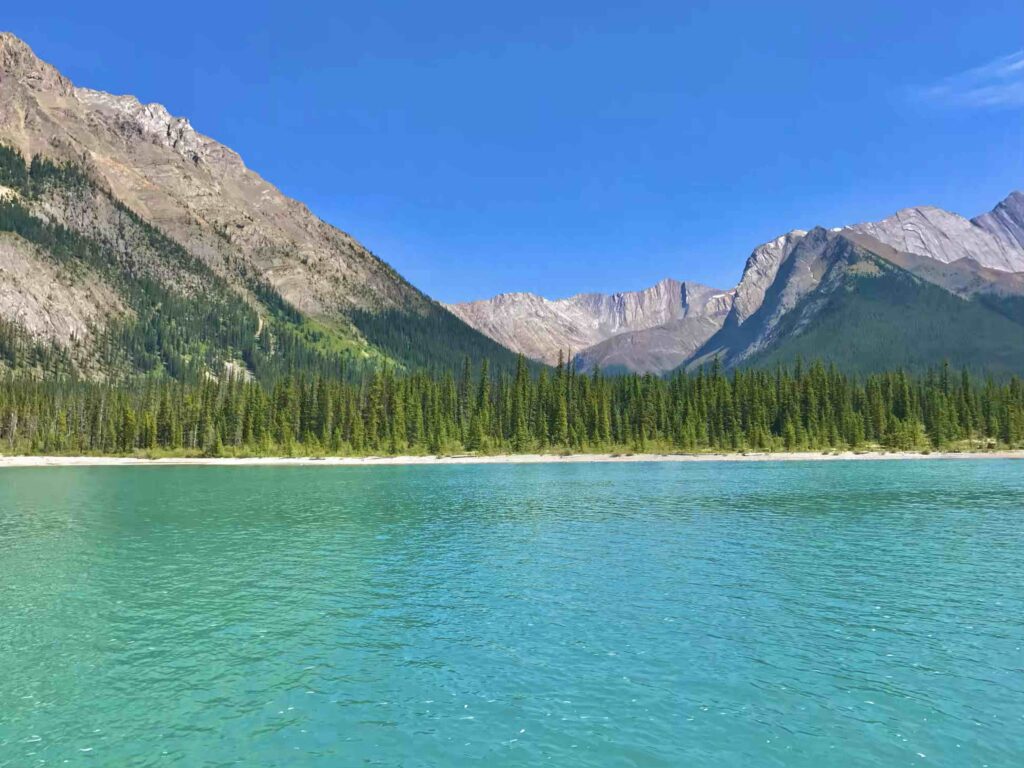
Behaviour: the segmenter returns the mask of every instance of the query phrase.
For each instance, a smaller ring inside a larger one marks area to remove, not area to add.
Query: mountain
[[[296,365],[305,360],[389,360],[401,365],[456,366],[464,355],[512,365],[512,353],[463,323],[408,282],[349,235],[324,222],[246,167],[237,153],[194,130],[187,119],[171,116],[163,106],[75,86],[10,33],[0,33],[0,179],[3,214],[0,229],[0,318],[10,339],[22,331],[21,347],[50,346],[70,359],[68,364],[99,375],[141,366],[137,356],[149,357],[141,369],[207,365],[215,372],[225,363],[253,368],[258,362]],[[114,335],[129,338],[140,349],[114,365]]]
[[[696,368],[717,359],[727,366],[826,356],[852,370],[872,370],[884,367],[923,368],[946,359],[978,369],[1024,373],[1020,342],[1024,331],[1024,195],[1015,191],[991,212],[970,220],[934,207],[907,208],[883,220],[834,229],[794,230],[754,249],[745,264],[739,284],[730,292],[716,292],[716,304],[694,312],[680,312],[662,323],[652,316],[646,328],[629,328],[590,321],[587,335],[569,336],[544,313],[526,309],[522,293],[453,308],[463,319],[512,349],[537,357],[540,350],[526,340],[544,339],[546,354],[554,342],[578,351],[574,360],[582,368],[597,366],[658,374],[677,367]],[[531,307],[574,306],[584,297],[554,302],[530,295]]]
[[[922,370],[948,359],[953,365],[1000,374],[1020,373],[1024,367],[1024,327],[989,302],[964,296],[987,296],[992,284],[985,285],[986,268],[955,261],[946,271],[934,268],[936,261],[897,252],[859,233],[818,229],[810,231],[784,263],[760,307],[742,324],[726,327],[688,361],[691,368],[718,358],[726,365],[770,366],[823,357],[844,370],[858,373],[899,368]],[[1024,285],[1024,275],[1012,274],[1010,282],[997,284],[999,296],[1010,296]],[[959,295],[948,289],[955,286],[962,290]],[[920,268],[928,277],[914,273]]]
[[[679,301],[673,300],[671,317],[665,322],[645,328],[620,332],[579,352],[573,359],[582,371],[597,367],[614,371],[641,371],[664,373],[676,368],[720,328],[733,304],[734,294],[698,284],[681,282]]]
[[[728,366],[825,356],[851,369],[934,365],[942,358],[972,367],[1024,372],[1018,341],[1024,330],[1024,195],[1015,191],[988,213],[970,219],[933,207],[906,208],[883,220],[837,229],[794,230],[754,249],[732,291],[669,278],[645,290],[551,300],[525,292],[447,307],[431,300],[353,238],[321,220],[246,167],[239,156],[158,105],[76,86],[12,35],[0,32],[0,370],[19,369],[42,375],[64,373],[94,378],[152,375],[219,377],[226,372],[268,380],[293,371],[338,371],[362,365],[455,369],[468,357],[511,369],[517,351],[548,365],[569,352],[578,367],[661,373],[719,360]]]
[[[956,365],[1003,374],[1024,372],[1024,271],[1014,272],[1022,256],[1018,248],[979,224],[935,208],[910,208],[880,222],[832,230],[817,228],[806,234],[790,233],[791,248],[758,249],[747,262],[736,295],[753,297],[748,306],[757,308],[743,317],[734,310],[718,332],[685,363],[692,369],[718,358],[726,365],[772,365],[797,359],[826,358],[848,370],[859,372],[899,367],[920,370],[947,360]],[[996,210],[1008,211],[1001,220],[1008,230],[1017,220],[1014,208],[1004,202]]]
[[[835,269],[828,289],[807,302],[814,319],[799,332],[792,332],[789,324],[803,321],[800,311],[787,318],[779,329],[779,341],[747,359],[748,365],[772,367],[823,356],[846,372],[865,373],[898,368],[921,372],[947,361],[955,368],[965,368],[998,376],[1020,375],[1024,366],[1024,325],[984,301],[965,301],[867,251],[858,251],[846,265]]]
[[[721,330],[696,351],[688,364],[702,364],[718,357],[728,366],[736,364],[769,345],[777,338],[776,328],[806,296],[819,287],[832,265],[839,257],[839,251],[848,241],[834,233],[817,228],[809,232],[795,232],[756,249],[748,260],[736,293],[746,299],[742,307],[730,312]]]
[[[940,262],[949,263],[968,258],[985,267],[1010,272],[1024,272],[1024,246],[1014,238],[1020,232],[1022,207],[1019,200],[1012,195],[993,211],[973,221],[935,207],[920,207],[904,209],[879,222],[858,224],[850,227],[853,232],[869,235],[899,251],[925,256]]]
[[[587,366],[636,368],[645,367],[651,370],[670,370],[686,359],[689,353],[719,327],[732,302],[731,293],[698,284],[666,279],[645,290],[606,295],[598,293],[582,294],[565,299],[551,300],[529,293],[504,294],[488,300],[449,305],[450,310],[469,324],[505,346],[540,361],[554,365],[561,353],[581,352],[579,359]],[[668,325],[674,329],[671,334],[657,333],[648,338],[645,333]]]
[[[1024,249],[1024,193],[1015,191],[999,204],[990,212],[979,216],[972,220],[975,225],[995,236],[1011,249]],[[1016,269],[1020,269],[1018,261]]]

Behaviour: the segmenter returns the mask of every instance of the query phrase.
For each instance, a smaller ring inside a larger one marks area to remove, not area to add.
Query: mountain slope
[[[876,254],[919,277],[960,297],[970,297],[980,295],[1013,296],[1024,295],[1024,272],[1008,272],[983,266],[970,257],[947,263],[916,254],[901,252],[866,235],[848,231],[845,233],[850,239]]]
[[[666,279],[645,290],[608,295],[596,293],[579,295],[564,299],[551,300],[529,293],[504,294],[488,300],[450,305],[450,310],[471,325],[504,345],[531,358],[549,363],[556,362],[560,353],[579,353],[578,361],[584,366],[624,365],[632,369],[629,339],[637,339],[636,333],[674,323],[682,330],[690,326],[684,320],[697,317],[712,318],[725,315],[731,305],[732,294],[698,284]],[[624,336],[618,347],[612,339]]]
[[[584,371],[596,368],[612,372],[624,372],[641,371],[661,374],[674,370],[686,360],[720,329],[725,316],[725,312],[714,315],[698,315],[674,320],[653,328],[619,334],[586,349],[575,356],[574,360],[579,370]]]
[[[1024,325],[1010,319],[981,301],[961,299],[868,251],[850,251],[845,262],[835,266],[826,281],[829,287],[805,297],[799,306],[779,324],[775,342],[744,360],[750,366],[772,366],[823,357],[844,371],[863,373],[901,368],[921,372],[947,360],[954,368],[967,368],[1000,376],[1021,373],[1024,368]]]
[[[597,368],[616,370],[664,373],[672,370],[685,360],[720,328],[733,307],[734,294],[688,282],[681,284],[681,302],[677,306],[676,316],[653,327],[619,333],[582,351],[573,360],[582,371]]]
[[[752,296],[745,317],[739,313],[731,313],[720,331],[693,355],[687,363],[692,367],[718,358],[727,366],[735,365],[769,345],[777,338],[779,324],[809,294],[817,289],[841,251],[850,242],[835,233],[818,228],[792,239],[792,247],[775,249],[771,254],[770,268],[764,262],[765,252],[758,248],[748,261],[736,293]],[[763,288],[765,271],[773,272],[770,282]],[[759,295],[760,302],[753,302]]]
[[[1024,249],[1024,192],[1014,191],[990,212],[981,215],[971,220],[975,225],[995,236],[1011,249]]]
[[[0,144],[16,150],[9,157],[46,157],[56,169],[72,164],[89,183],[67,186],[51,183],[42,195],[21,195],[32,216],[113,248],[132,249],[132,243],[118,243],[119,228],[126,212],[174,243],[264,319],[280,309],[307,333],[312,328],[313,345],[363,358],[392,358],[404,364],[428,355],[435,365],[457,364],[463,355],[493,357],[499,364],[512,365],[513,355],[469,327],[406,282],[395,271],[346,234],[318,219],[304,205],[288,198],[249,169],[233,151],[196,132],[185,119],[172,117],[162,106],[74,86],[12,34],[0,33]],[[155,277],[171,290],[177,287],[170,271]],[[15,312],[0,304],[1,315],[11,320]],[[8,161],[17,176],[17,160]],[[189,296],[187,285],[178,294]]]
[[[861,233],[816,229],[809,232],[782,262],[759,308],[741,323],[729,323],[689,360],[691,369],[717,359],[727,366],[791,364],[798,359],[824,358],[853,373],[900,368],[923,370],[947,359],[951,364],[998,374],[1019,373],[1024,369],[1024,327],[985,301],[957,296],[937,282],[957,283],[968,297],[972,290],[986,297],[992,285],[978,287],[990,270],[962,261],[948,265],[923,257],[901,254]],[[926,269],[933,280],[922,278],[895,262],[902,259],[909,268]]]
[[[983,225],[935,207],[926,206],[905,209],[881,221],[858,224],[848,228],[855,232],[868,235],[898,251],[916,254],[946,263],[970,258],[985,267],[1010,272],[1024,272],[1024,248],[1015,238],[1013,211],[997,209],[981,218]],[[1004,219],[1003,213],[1010,214]]]
[[[874,275],[879,259],[947,293],[949,316],[972,315],[967,327],[991,327],[997,343],[993,365],[1007,369],[1012,367],[999,350],[1017,348],[999,346],[1007,337],[1006,319],[1015,322],[1024,312],[1024,194],[1015,191],[989,213],[970,220],[934,207],[907,208],[880,222],[867,222],[843,229],[795,230],[755,248],[747,260],[739,284],[729,293],[732,305],[615,334],[581,349],[577,359],[583,367],[598,365],[634,371],[663,372],[671,366],[697,367],[717,358],[728,367],[763,358],[767,351],[809,331],[820,320],[816,314],[852,270],[862,269]],[[534,308],[557,305],[535,296],[509,295],[494,301],[471,303],[474,310],[463,315],[467,322],[511,347],[527,350],[526,340],[560,335],[557,319]],[[949,332],[949,338],[913,349],[895,343],[886,359],[917,366],[921,350],[929,350],[935,364],[944,343],[954,357],[976,363],[978,357],[965,348],[960,333],[936,319],[936,334]],[[933,292],[915,282],[896,282],[918,297],[933,297],[919,307],[908,298],[909,324],[920,322],[914,313],[934,310]],[[871,339],[859,339],[839,356],[854,366],[849,350],[870,347]],[[880,340],[885,337],[880,327],[857,320],[856,325],[873,328]],[[871,259],[858,258],[854,267],[849,260],[854,253],[871,254]],[[832,355],[832,348],[811,350],[812,356]],[[890,313],[892,324],[900,324],[900,311]],[[822,343],[827,336],[817,333],[806,337]],[[896,302],[894,291],[875,293]],[[879,354],[865,355],[864,360],[878,359]],[[1024,359],[1015,369],[1024,372]]]

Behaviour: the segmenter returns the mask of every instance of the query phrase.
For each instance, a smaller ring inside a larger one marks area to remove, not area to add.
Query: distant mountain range
[[[579,368],[660,373],[718,361],[727,367],[825,357],[850,370],[929,367],[943,360],[993,372],[1024,372],[1024,195],[1015,192],[990,212],[971,220],[934,208],[910,208],[882,221],[837,229],[795,230],[753,250],[738,285],[729,291],[669,278],[643,291],[552,300],[524,293],[445,307],[426,296],[350,236],[330,226],[247,168],[239,156],[160,106],[75,86],[15,36],[0,32],[0,373],[14,368],[38,375],[60,372],[105,379],[135,375],[243,375],[269,380],[283,372],[338,372],[351,364],[456,370],[469,358],[509,370],[520,352],[541,367],[570,352]]]
[[[610,295],[588,294],[553,301],[529,293],[506,294],[487,300],[450,305],[453,313],[506,347],[549,363],[570,349],[579,367],[662,373],[681,367],[693,368],[717,359],[726,366],[822,357],[855,371],[890,367],[925,368],[947,359],[954,364],[995,371],[1024,372],[1024,194],[1015,191],[988,213],[971,220],[934,207],[909,208],[883,220],[834,229],[794,230],[753,250],[737,287],[722,291],[691,283],[666,279],[647,290]]]

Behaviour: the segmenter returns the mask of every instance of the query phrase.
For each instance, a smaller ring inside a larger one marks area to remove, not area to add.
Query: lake
[[[1024,462],[1005,460],[602,464],[374,467],[137,467],[0,469],[0,765],[207,766],[682,766],[1013,766],[1024,762]]]

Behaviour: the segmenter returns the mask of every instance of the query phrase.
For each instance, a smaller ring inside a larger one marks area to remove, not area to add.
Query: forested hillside
[[[1019,310],[1021,298],[984,295],[964,299],[921,279],[879,257],[869,256],[842,275],[839,283],[803,299],[803,305],[813,305],[813,321],[800,305],[784,317],[775,332],[777,341],[761,353],[750,358],[746,364],[754,367],[793,363],[796,359],[822,358],[848,372],[861,374],[899,368],[917,372],[927,371],[938,360],[950,360],[955,366],[1003,377],[1024,372],[1024,315]]]
[[[29,164],[14,150],[0,145],[0,186],[9,190],[0,197],[0,235],[7,233],[15,250],[34,249],[38,257],[54,263],[68,283],[99,282],[120,303],[69,343],[32,336],[12,320],[0,319],[0,365],[43,375],[75,373],[85,377],[123,378],[135,375],[164,375],[188,381],[205,372],[219,377],[224,371],[240,371],[267,383],[289,372],[318,373],[329,376],[385,363],[401,366],[456,369],[464,357],[493,359],[497,365],[511,368],[516,360],[512,354],[431,302],[410,310],[352,310],[350,318],[326,322],[307,317],[283,298],[269,283],[239,263],[230,281],[111,196],[77,165],[36,158]]]

